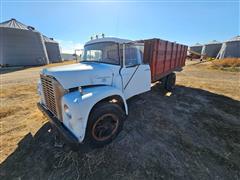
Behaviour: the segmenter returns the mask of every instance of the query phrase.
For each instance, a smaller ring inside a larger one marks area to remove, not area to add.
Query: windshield
[[[84,61],[89,61],[112,64],[117,65],[121,64],[119,62],[118,44],[117,43],[107,42],[101,42],[103,43],[98,43],[87,45],[84,48],[83,62]]]

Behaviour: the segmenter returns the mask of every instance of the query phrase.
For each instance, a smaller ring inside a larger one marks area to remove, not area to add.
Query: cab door
[[[126,100],[127,99],[133,96],[150,90],[151,86],[151,77],[150,66],[147,64],[143,64],[143,57],[144,47],[143,43],[128,43],[123,45],[123,67],[121,70],[122,82],[123,88],[123,92],[125,96]]]

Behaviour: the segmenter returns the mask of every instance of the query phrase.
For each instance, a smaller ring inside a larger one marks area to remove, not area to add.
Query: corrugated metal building
[[[71,60],[76,60],[76,57],[72,54],[65,53],[61,53],[61,56],[64,61]],[[79,60],[79,55],[78,58]]]
[[[62,62],[61,53],[60,55],[60,50],[58,42],[56,42],[53,38],[49,38],[45,36],[43,36],[45,45],[46,47],[47,52],[49,61],[50,63],[61,62]]]
[[[228,40],[223,43],[222,42],[222,46],[217,56],[218,59],[229,58],[240,58],[240,36],[236,36],[236,37],[231,38],[233,39]]]
[[[61,61],[60,51],[58,46],[56,41],[54,41],[54,46],[52,49],[53,43],[45,42],[44,38],[41,33],[36,30],[33,27],[25,25],[15,19],[11,19],[11,20],[0,23],[0,66],[25,66],[44,65],[49,63],[49,58],[55,62],[58,56]],[[48,54],[49,51],[49,56]]]
[[[194,44],[196,45],[190,46],[190,53],[191,51],[196,53],[198,54],[201,54],[203,46],[204,45],[202,45],[198,43]]]
[[[204,57],[209,57],[216,58],[216,57],[218,54],[221,48],[222,45],[223,44],[215,40],[212,41],[208,43],[203,45],[205,46],[202,47],[201,55]]]

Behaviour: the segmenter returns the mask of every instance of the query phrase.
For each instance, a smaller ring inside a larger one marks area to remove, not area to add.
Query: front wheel
[[[110,143],[119,133],[122,130],[125,117],[125,113],[119,105],[117,104],[112,103],[108,102],[102,102],[104,103],[99,103],[92,111],[90,115],[88,120],[88,124],[86,134],[86,140],[89,145],[93,147],[101,147],[105,145]]]

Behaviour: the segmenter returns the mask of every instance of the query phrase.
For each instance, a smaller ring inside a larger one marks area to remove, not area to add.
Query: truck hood
[[[81,86],[98,85],[112,85],[113,75],[114,77],[114,72],[118,72],[118,71],[120,67],[115,65],[91,62],[82,62],[84,63],[80,63],[62,66],[50,68],[44,68],[40,74],[52,76],[53,77],[62,85],[64,89],[68,89]]]

